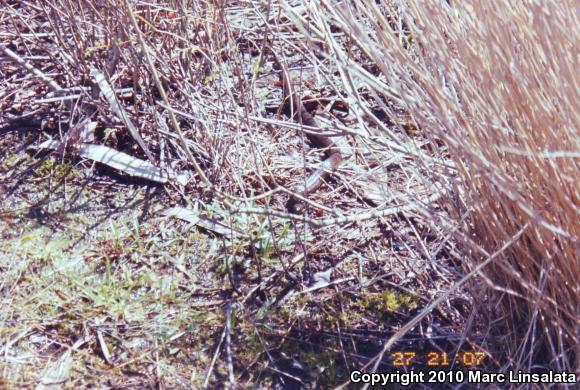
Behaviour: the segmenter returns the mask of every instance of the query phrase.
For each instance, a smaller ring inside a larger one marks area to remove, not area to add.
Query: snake
[[[323,153],[323,157],[321,162],[313,173],[309,175],[303,184],[297,188],[293,190],[304,198],[318,189],[325,181],[325,180],[338,169],[343,159],[340,150],[330,137],[319,133],[320,129],[320,125],[313,115],[303,106],[300,96],[293,89],[287,71],[278,58],[276,54],[272,50],[274,61],[279,69],[278,75],[283,89],[283,100],[281,106],[281,110],[287,116],[302,125],[316,130],[305,132],[307,138],[312,147],[322,149]],[[300,199],[292,194],[285,207],[290,211],[297,212],[297,207],[300,203]]]

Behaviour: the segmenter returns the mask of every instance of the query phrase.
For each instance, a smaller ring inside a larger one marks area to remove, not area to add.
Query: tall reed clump
[[[560,370],[578,371],[580,352],[579,342],[580,246],[579,172],[580,144],[579,132],[578,37],[577,2],[570,0],[555,2],[529,1],[482,2],[408,0],[393,2],[396,17],[381,4],[358,0],[337,5],[321,0],[315,11],[331,24],[348,33],[361,53],[379,69],[380,77],[367,84],[385,97],[397,102],[410,112],[422,130],[444,142],[457,166],[463,189],[461,195],[462,212],[472,210],[462,230],[466,258],[475,258],[479,263],[495,255],[481,275],[491,285],[492,301],[501,321],[492,321],[505,337],[497,342],[505,343],[506,369],[523,369],[538,364]],[[372,79],[364,69],[346,65],[335,45],[332,55],[345,70],[364,80]]]

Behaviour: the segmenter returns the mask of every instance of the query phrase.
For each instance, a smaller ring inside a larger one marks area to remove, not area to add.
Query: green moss
[[[35,174],[40,177],[50,177],[54,180],[58,181],[63,180],[71,180],[82,177],[82,172],[78,169],[71,163],[67,161],[63,161],[59,159],[53,157],[49,157],[44,160],[35,170]]]
[[[375,294],[370,294],[364,297],[359,303],[361,308],[366,311],[371,311],[378,315],[378,314],[382,314],[396,312],[404,312],[414,310],[417,306],[416,298],[408,294],[396,291],[386,290],[381,293]]]

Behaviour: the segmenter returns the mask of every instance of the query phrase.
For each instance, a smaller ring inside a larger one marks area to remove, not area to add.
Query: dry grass
[[[10,58],[2,58],[0,76],[8,87],[0,93],[0,148],[10,156],[0,167],[2,280],[2,382],[8,387],[24,387],[60,379],[72,386],[211,387],[327,387],[347,381],[350,369],[369,365],[384,345],[424,352],[435,347],[450,352],[463,348],[488,350],[487,368],[492,371],[547,366],[559,370],[578,371],[578,192],[578,100],[573,3],[559,2],[547,8],[519,2],[507,7],[414,1],[372,2],[222,2],[99,2],[58,1],[4,2],[0,12],[0,44],[36,67],[34,75]],[[317,116],[341,148],[346,161],[329,182],[310,197],[305,215],[289,215],[284,208],[289,193],[316,165],[320,157],[306,146],[299,125],[278,115],[281,93],[266,45],[273,46],[302,93],[349,105],[349,115],[329,109]],[[127,185],[127,177],[69,155],[54,157],[21,156],[10,147],[65,137],[66,131],[87,116],[98,122],[95,142],[191,175],[189,184],[171,183],[151,193],[139,179]],[[93,69],[106,73],[129,119],[118,120],[94,83]],[[159,214],[174,205],[190,208],[189,225]],[[120,182],[101,191],[91,186],[113,175]],[[383,370],[394,369],[389,356],[374,361]],[[133,186],[148,191],[125,194]],[[139,133],[126,130],[130,119]]]
[[[368,85],[387,99],[394,99],[413,116],[422,130],[446,144],[460,174],[462,191],[459,206],[449,205],[460,215],[469,209],[469,217],[462,230],[465,254],[482,260],[509,243],[484,271],[485,279],[495,292],[493,301],[499,317],[494,323],[499,343],[506,346],[505,355],[510,358],[505,368],[528,369],[535,364],[544,364],[554,369],[578,372],[580,267],[579,245],[580,229],[578,184],[580,180],[578,161],[580,155],[578,61],[577,41],[579,36],[576,4],[572,1],[543,4],[513,1],[500,6],[492,3],[402,1],[388,10],[371,2],[354,1],[350,6],[345,3],[340,8],[323,1],[316,11],[322,21],[315,26],[324,32],[324,24],[332,24],[353,33],[355,45],[379,70],[379,77]],[[366,77],[344,66],[344,52],[334,56],[345,73]],[[325,40],[332,42],[331,35],[324,35]],[[408,49],[410,39],[413,50]]]

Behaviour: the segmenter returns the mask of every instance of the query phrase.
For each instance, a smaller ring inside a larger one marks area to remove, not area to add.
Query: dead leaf
[[[170,181],[174,181],[181,185],[185,185],[189,180],[188,175],[184,173],[178,174],[169,170],[163,170],[146,161],[134,157],[106,146],[93,144],[82,144],[77,147],[76,153],[81,157],[96,161],[123,172],[133,177],[137,177],[164,184]],[[29,147],[28,150],[37,150],[44,149],[57,150],[62,145],[61,142],[54,140],[47,140],[39,145]]]
[[[99,86],[100,89],[116,116],[120,118],[127,127],[131,135],[143,150],[151,163],[155,161],[153,157],[135,125],[133,123],[124,109],[120,104],[113,90],[109,84],[104,74],[96,69],[92,68],[91,74]]]

